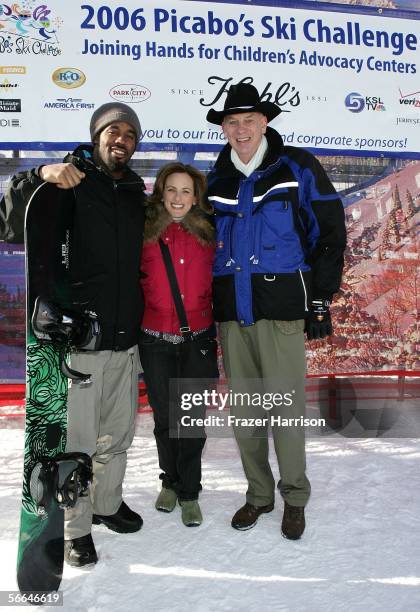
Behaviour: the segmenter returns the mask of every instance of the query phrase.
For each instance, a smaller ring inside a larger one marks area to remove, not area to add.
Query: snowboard
[[[21,593],[57,591],[62,578],[64,554],[64,506],[84,490],[80,482],[87,488],[91,472],[90,456],[76,453],[65,455],[67,419],[67,403],[69,378],[63,366],[69,351],[69,342],[58,335],[52,343],[50,335],[37,332],[35,318],[42,312],[47,317],[44,299],[63,309],[70,308],[70,258],[75,200],[74,190],[62,190],[49,183],[43,183],[35,190],[28,203],[25,220],[26,324],[26,409],[23,486],[17,566],[17,581]]]

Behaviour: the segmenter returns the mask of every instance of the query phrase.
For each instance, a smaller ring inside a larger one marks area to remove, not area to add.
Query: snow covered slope
[[[233,513],[244,501],[246,486],[235,442],[231,439],[208,439],[204,455],[202,505],[204,521],[200,528],[187,528],[182,525],[179,507],[171,515],[155,512],[154,501],[159,487],[157,459],[152,431],[151,415],[139,416],[136,438],[130,452],[124,499],[145,518],[143,529],[137,534],[118,535],[101,526],[92,530],[100,559],[96,567],[89,572],[66,567],[62,586],[65,611],[114,612],[142,611],[201,612],[225,611],[356,612],[417,612],[420,608],[420,439],[351,439],[338,436],[311,437],[308,441],[308,471],[313,493],[306,511],[307,529],[301,541],[292,542],[280,537],[280,525],[283,505],[278,493],[274,512],[261,517],[256,527],[246,532],[234,531],[229,524]],[[16,590],[15,566],[22,466],[23,431],[19,428],[0,429],[0,459],[2,474],[0,485],[0,590]]]

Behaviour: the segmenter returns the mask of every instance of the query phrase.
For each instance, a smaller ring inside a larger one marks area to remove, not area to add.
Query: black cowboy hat
[[[282,112],[280,108],[275,104],[267,101],[261,103],[258,91],[255,86],[248,83],[241,82],[230,87],[225,102],[223,111],[217,111],[210,109],[206,117],[207,121],[214,124],[221,125],[225,116],[231,114],[255,112],[259,112],[266,116],[269,122]]]

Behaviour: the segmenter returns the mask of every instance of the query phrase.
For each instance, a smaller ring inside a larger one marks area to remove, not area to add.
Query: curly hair
[[[194,189],[194,195],[198,206],[207,213],[211,213],[213,210],[212,206],[207,202],[205,196],[207,185],[205,176],[201,171],[190,165],[177,162],[172,162],[161,167],[156,177],[152,193],[147,199],[147,205],[150,206],[161,204],[163,199],[163,194],[167,178],[172,174],[177,173],[185,173],[189,175],[193,181]]]

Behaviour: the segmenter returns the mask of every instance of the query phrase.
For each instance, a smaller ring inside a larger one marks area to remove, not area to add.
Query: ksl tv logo
[[[53,82],[58,86],[65,89],[74,89],[82,86],[86,81],[86,77],[84,73],[80,70],[76,68],[62,67],[58,68],[53,72],[52,77]]]
[[[348,110],[353,113],[358,113],[364,110],[379,111],[386,111],[385,105],[379,96],[365,96],[357,92],[352,92],[347,95],[344,102],[347,109]]]

